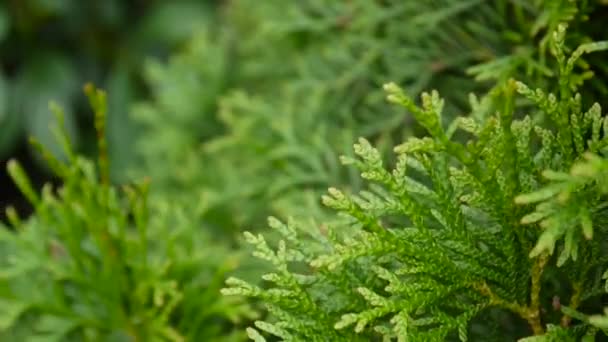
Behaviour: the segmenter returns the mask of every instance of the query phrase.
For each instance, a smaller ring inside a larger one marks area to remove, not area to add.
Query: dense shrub
[[[528,340],[533,341],[592,340],[608,327],[601,303],[606,287],[605,225],[607,121],[600,111],[607,88],[605,54],[587,54],[608,47],[606,42],[592,43],[603,36],[604,1],[537,0],[533,1],[440,0],[436,1],[351,0],[261,1],[93,2],[28,0],[0,4],[0,46],[13,46],[18,41],[42,42],[39,54],[28,54],[19,49],[0,57],[0,123],[7,133],[0,138],[0,152],[27,130],[61,185],[37,188],[15,160],[9,163],[9,173],[35,210],[32,216],[22,220],[13,208],[6,211],[10,226],[0,232],[0,340],[232,341],[246,339],[244,326],[259,318],[247,332],[253,340],[326,341]],[[79,104],[73,89],[86,78],[101,79],[113,94],[106,105],[104,92],[87,88],[95,113],[96,139],[78,141]],[[52,143],[46,101],[52,97],[67,106]],[[247,228],[246,238],[265,265],[255,264],[234,240]],[[65,36],[68,47],[84,32],[83,50],[57,50],[57,38]],[[141,69],[150,96],[133,102]],[[128,110],[142,134],[136,134],[124,115]],[[405,95],[435,88],[418,101]],[[255,310],[254,300],[267,304],[267,312]],[[181,50],[165,60],[164,53],[176,46]],[[145,12],[138,21],[123,13]],[[270,219],[271,230],[263,230],[267,215],[279,217]],[[97,155],[96,163],[76,151]],[[156,55],[140,67],[143,55]],[[384,92],[396,106],[386,106]],[[178,43],[192,33],[188,44]]]
[[[469,91],[483,92],[497,84],[499,88],[510,76],[553,91],[555,85],[547,80],[555,71],[555,61],[546,57],[548,32],[554,30],[558,22],[569,21],[573,28],[565,39],[577,44],[589,41],[589,35],[583,29],[589,16],[599,10],[599,4],[578,5],[570,1],[496,2],[450,0],[431,2],[405,1],[260,1],[236,0],[223,7],[222,25],[199,34],[186,49],[165,63],[154,61],[147,64],[147,79],[153,90],[153,99],[136,105],[133,116],[145,128],[136,148],[144,159],[135,172],[139,175],[150,175],[160,196],[171,196],[185,203],[195,203],[202,220],[222,232],[261,227],[267,215],[311,217],[321,218],[324,213],[317,200],[328,185],[356,188],[361,186],[354,170],[337,167],[338,155],[349,153],[351,142],[361,136],[373,141],[383,154],[399,140],[423,130],[402,108],[386,108],[380,86],[390,79],[414,94],[429,87],[446,95],[446,119],[453,113],[465,110]],[[590,78],[590,66],[601,73],[605,64],[599,58],[579,65],[586,70],[575,77]],[[587,86],[588,94],[604,92],[596,82]],[[156,167],[166,162],[179,167]]]
[[[9,162],[9,171],[16,183],[35,208],[34,216],[22,222],[9,208],[12,231],[3,226],[0,232],[0,339],[11,341],[243,341],[244,334],[234,327],[239,321],[255,314],[241,299],[228,299],[217,296],[226,273],[235,268],[240,254],[215,241],[213,236],[192,222],[184,209],[162,200],[150,202],[148,198],[149,181],[143,181],[120,189],[110,186],[106,140],[99,140],[100,155],[97,163],[74,153],[65,128],[61,126],[54,131],[67,157],[67,162],[62,162],[45,149],[40,150],[52,169],[64,183],[58,190],[47,186],[40,192],[33,189],[27,175],[16,161]],[[96,111],[96,124],[100,137],[105,134],[105,93],[88,87],[88,94]]]
[[[357,194],[349,194],[332,187],[322,201],[345,218],[313,230],[300,229],[296,221],[285,224],[271,218],[270,225],[284,236],[276,249],[270,248],[263,236],[246,233],[247,240],[258,248],[254,255],[273,264],[275,271],[262,277],[273,286],[266,290],[232,277],[223,293],[245,295],[264,300],[272,316],[269,320],[256,322],[257,329],[248,329],[251,339],[265,341],[259,330],[287,341],[390,341],[437,341],[450,340],[509,341],[528,336],[525,341],[593,341],[599,330],[608,328],[605,317],[582,314],[600,312],[598,301],[606,291],[604,275],[608,267],[606,251],[608,190],[604,180],[608,167],[608,119],[602,116],[599,103],[583,109],[578,91],[577,60],[585,53],[608,49],[608,41],[581,45],[571,54],[564,54],[565,24],[555,31],[552,48],[558,62],[558,93],[554,94],[510,80],[479,102],[473,101],[471,115],[443,124],[444,102],[435,91],[423,94],[420,107],[393,82],[385,85],[389,101],[408,110],[428,133],[424,138],[411,137],[393,150],[399,155],[393,168],[385,168],[382,154],[363,138],[355,146],[356,158],[344,157],[342,163],[355,165],[370,185]]]

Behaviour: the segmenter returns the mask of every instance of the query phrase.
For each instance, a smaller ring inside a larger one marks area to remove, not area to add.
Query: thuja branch
[[[529,315],[527,319],[531,326],[535,335],[539,335],[544,333],[541,320],[540,313],[541,308],[540,303],[541,280],[543,272],[549,258],[548,254],[544,253],[535,260],[535,263],[532,269],[531,280],[531,298]]]
[[[512,302],[504,299],[494,293],[490,287],[485,281],[475,286],[476,289],[483,295],[489,298],[489,304],[507,309],[517,314],[527,321],[535,335],[542,335],[544,331],[541,320],[541,307],[540,302],[541,280],[543,271],[549,258],[547,254],[544,254],[536,259],[531,271],[531,284],[530,301],[529,305],[522,305],[516,302]]]
[[[571,327],[570,317],[562,317],[561,326],[543,314],[542,298],[543,282],[565,281],[545,269],[571,265],[565,261],[581,259],[580,241],[592,240],[594,252],[582,261],[596,274],[606,271],[606,262],[601,257],[604,230],[599,228],[606,218],[597,210],[605,204],[605,174],[608,167],[603,148],[608,142],[608,119],[604,120],[599,103],[584,111],[581,96],[575,93],[578,83],[567,77],[573,96],[556,95],[512,81],[499,85],[483,99],[471,98],[471,114],[455,120],[445,128],[444,102],[437,92],[423,93],[420,106],[395,83],[385,85],[388,100],[410,113],[428,133],[425,137],[412,137],[394,148],[397,156],[394,168],[386,169],[382,152],[363,138],[354,147],[354,156],[343,157],[342,162],[356,167],[370,184],[357,194],[349,194],[332,187],[322,202],[340,214],[330,235],[319,237],[304,225],[271,223],[271,227],[284,237],[275,252],[261,236],[250,239],[259,257],[275,265],[279,271],[263,277],[275,284],[267,291],[239,279],[231,279],[224,293],[262,298],[272,310],[273,320],[257,322],[249,331],[256,341],[263,341],[262,333],[288,340],[327,340],[328,326],[334,327],[335,341],[392,340],[396,337],[417,341],[438,341],[457,340],[504,340],[506,331],[500,331],[495,324],[483,325],[493,317],[477,317],[482,308],[493,307],[514,313],[514,323],[533,336],[520,341],[580,341],[584,336],[594,338],[597,331],[589,327],[590,320],[578,318],[575,313],[563,311],[582,323]],[[310,274],[290,273],[286,265],[291,262],[312,264],[317,271]],[[583,287],[586,282],[575,286],[570,305],[579,306],[581,294],[592,289]],[[305,309],[313,297],[324,317]],[[608,327],[608,319],[597,315],[594,322],[597,327]],[[560,253],[556,264],[549,262],[557,247]],[[582,165],[573,165],[586,151],[588,156]],[[520,339],[524,333],[519,330],[509,336]],[[535,225],[543,230],[524,229],[523,225]]]
[[[95,121],[95,128],[97,133],[98,153],[99,154],[98,159],[100,177],[102,184],[107,185],[109,184],[109,163],[108,148],[106,134],[106,125],[107,107],[106,94],[103,90],[95,88],[94,84],[88,83],[84,86],[84,91],[88,98],[91,106],[93,108]]]

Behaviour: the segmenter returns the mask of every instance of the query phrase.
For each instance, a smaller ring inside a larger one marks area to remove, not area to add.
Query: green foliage
[[[400,108],[386,110],[380,85],[391,79],[414,94],[425,88],[435,88],[447,95],[446,106],[448,114],[464,108],[469,91],[483,91],[491,86],[488,80],[497,80],[500,86],[511,76],[552,90],[545,76],[551,75],[555,63],[545,57],[547,35],[559,22],[568,21],[578,29],[566,37],[577,44],[590,40],[583,28],[588,17],[600,4],[577,4],[569,1],[495,2],[452,0],[427,2],[413,1],[286,1],[278,0],[265,1],[237,0],[224,5],[219,27],[199,34],[184,51],[170,59],[168,63],[149,62],[145,72],[155,98],[137,105],[132,116],[144,127],[136,148],[143,159],[135,171],[136,175],[150,175],[154,180],[154,192],[187,203],[197,203],[196,211],[207,225],[223,232],[261,226],[266,215],[309,217],[322,217],[324,212],[317,199],[330,184],[358,189],[361,185],[353,169],[343,170],[335,163],[339,155],[348,153],[351,142],[359,136],[369,139],[387,156],[388,147],[407,136],[424,130]],[[176,168],[156,167],[164,163],[180,166]],[[579,62],[588,71],[595,64]],[[467,76],[465,70],[475,75],[479,83]]]
[[[607,291],[606,223],[608,122],[596,102],[608,93],[602,75],[608,74],[602,54],[586,55],[607,48],[607,42],[591,43],[605,32],[601,18],[606,1],[358,0],[237,0],[216,2],[189,1],[116,1],[93,2],[25,0],[0,4],[0,47],[24,45],[1,56],[0,89],[0,155],[25,132],[34,135],[44,158],[63,184],[57,190],[48,185],[39,193],[16,161],[9,164],[9,172],[36,212],[23,222],[12,208],[6,212],[13,228],[0,231],[0,340],[233,341],[246,338],[238,326],[255,315],[242,296],[266,302],[270,314],[245,331],[252,340],[279,339],[290,341],[431,341],[454,340],[591,341],[608,330],[600,301]],[[86,78],[103,79],[113,95],[105,103],[105,94],[89,87],[87,92],[95,113],[98,161],[92,162],[73,151],[96,149],[82,142],[79,105],[62,114],[61,127],[49,135],[46,102],[53,97],[61,106],[77,103],[75,89]],[[227,244],[237,230],[258,228],[268,214],[292,220],[269,219],[272,232],[244,234],[256,256],[275,270],[256,282],[244,275],[261,271]],[[144,131],[137,138],[124,113],[137,93],[141,69],[152,96],[137,103],[132,116]],[[165,63],[162,56],[193,32],[195,37]],[[109,183],[126,178],[129,165],[134,183],[119,190]],[[239,277],[228,278],[225,298],[218,296],[224,280],[240,264]],[[134,141],[140,160],[131,160],[128,146]],[[417,100],[404,94],[436,89]],[[144,54],[162,58],[140,65]],[[321,201],[337,214],[321,206],[320,193],[333,184]],[[397,106],[386,109],[385,96]],[[361,136],[352,153],[348,145]]]
[[[0,1],[0,103],[0,125],[3,133],[0,139],[0,158],[4,159],[13,154],[16,146],[27,136],[34,136],[56,154],[62,152],[46,129],[53,120],[47,109],[48,100],[54,100],[66,108],[65,118],[70,137],[79,150],[94,150],[94,135],[89,128],[89,115],[76,90],[80,84],[91,81],[102,83],[110,90],[110,103],[114,108],[108,118],[109,146],[114,163],[112,173],[118,178],[132,157],[131,150],[127,148],[136,130],[127,115],[129,103],[141,92],[141,60],[146,56],[168,54],[182,44],[194,30],[212,21],[215,9],[213,1],[182,0],[169,2],[163,1],[106,0],[102,1],[56,0]]]
[[[273,264],[274,272],[263,276],[270,288],[261,288],[236,278],[228,278],[223,294],[260,298],[267,306],[272,318],[257,322],[248,332],[251,339],[264,342],[263,333],[288,341],[410,341],[479,340],[566,341],[593,340],[599,328],[606,329],[605,316],[586,316],[578,311],[599,309],[595,304],[605,291],[602,276],[608,267],[606,222],[608,218],[605,178],[608,162],[608,122],[597,103],[584,110],[578,90],[582,79],[578,61],[582,54],[608,48],[608,41],[581,45],[573,53],[566,54],[564,25],[558,26],[549,44],[558,64],[557,94],[531,89],[523,83],[511,80],[500,84],[480,101],[472,97],[472,113],[445,124],[444,103],[436,91],[422,94],[420,106],[393,82],[384,86],[389,101],[407,110],[428,133],[423,138],[411,137],[395,148],[397,159],[391,170],[384,166],[384,155],[364,138],[354,148],[356,157],[342,157],[343,163],[355,166],[369,185],[355,195],[331,187],[322,202],[340,214],[340,219],[312,229],[271,219],[269,225],[283,236],[276,249],[270,247],[263,236],[246,233],[246,239],[257,249],[254,255]]]
[[[149,181],[138,182],[120,189],[110,186],[105,123],[107,106],[104,92],[87,85],[86,91],[95,113],[95,124],[98,134],[99,159],[96,163],[75,154],[63,124],[63,112],[53,107],[61,122],[53,131],[68,160],[63,162],[35,141],[51,168],[64,183],[58,190],[46,185],[40,193],[32,187],[30,180],[18,162],[9,162],[8,169],[15,182],[35,208],[35,213],[23,223],[10,208],[7,213],[14,229],[0,228],[0,340],[16,341],[241,341],[245,335],[231,328],[243,319],[255,313],[239,298],[222,298],[217,295],[224,278],[238,263],[239,253],[217,243],[208,232],[202,231],[191,220],[185,210],[166,201],[148,202]]]

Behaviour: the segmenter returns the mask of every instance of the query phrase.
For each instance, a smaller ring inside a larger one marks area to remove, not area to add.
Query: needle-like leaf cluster
[[[217,295],[224,278],[238,263],[238,254],[221,244],[217,244],[211,236],[194,225],[184,210],[166,201],[148,202],[149,181],[138,182],[120,189],[110,185],[106,142],[104,137],[106,105],[104,92],[87,86],[87,93],[96,114],[96,127],[99,134],[99,158],[96,163],[75,153],[61,123],[54,131],[68,161],[61,161],[35,141],[45,159],[63,183],[59,188],[45,186],[39,193],[17,161],[9,162],[8,169],[15,182],[35,208],[35,213],[23,222],[12,209],[7,212],[12,226],[0,228],[0,340],[8,341],[240,341],[244,335],[237,330],[227,331],[244,318],[252,315],[253,311],[240,298],[222,298]],[[62,122],[60,109],[54,108]]]
[[[576,66],[582,54],[608,49],[608,42],[586,43],[567,55],[564,48],[565,24],[556,29],[550,45],[558,64],[558,94],[534,89],[510,79],[481,100],[472,97],[472,113],[445,124],[444,101],[437,92],[423,93],[420,106],[393,82],[385,85],[388,101],[408,111],[427,133],[424,137],[411,137],[394,149],[397,157],[393,167],[386,167],[382,153],[363,138],[354,146],[355,158],[345,157],[341,161],[355,166],[369,185],[357,194],[330,188],[322,202],[339,213],[342,219],[317,228],[316,234],[301,228],[294,222],[283,224],[272,218],[269,225],[284,236],[276,248],[270,247],[262,235],[245,234],[248,241],[256,247],[255,255],[273,264],[275,272],[263,275],[269,286],[265,289],[231,277],[223,293],[261,298],[273,317],[256,323],[248,332],[253,340],[264,341],[263,332],[286,341],[377,341],[512,340],[528,336],[531,341],[565,341],[592,340],[606,324],[604,316],[585,316],[584,312],[602,309],[595,304],[604,292],[602,276],[608,267],[607,240],[608,200],[605,180],[608,164],[608,121],[597,102],[586,109],[581,102]]]

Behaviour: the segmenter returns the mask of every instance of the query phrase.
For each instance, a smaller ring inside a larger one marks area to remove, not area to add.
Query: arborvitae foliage
[[[589,39],[583,29],[587,16],[600,5],[562,1],[536,1],[532,2],[443,0],[439,1],[381,1],[359,0],[263,1],[237,0],[225,3],[223,26],[198,36],[186,50],[166,63],[149,63],[147,75],[155,98],[137,106],[133,115],[146,131],[137,144],[143,161],[136,174],[152,175],[155,193],[197,204],[195,210],[207,224],[223,232],[261,226],[267,214],[305,216],[320,211],[317,198],[330,184],[358,188],[361,184],[352,169],[341,169],[336,162],[338,155],[348,153],[350,145],[359,135],[369,139],[384,153],[404,136],[422,129],[400,108],[386,110],[380,85],[390,79],[414,94],[426,88],[437,88],[447,96],[446,105],[450,113],[465,106],[468,91],[482,91],[493,85],[466,77],[466,69],[481,81],[498,80],[500,85],[512,76],[534,85],[553,86],[543,81],[553,72],[553,60],[545,58],[547,32],[552,31],[560,21],[570,21],[577,29],[567,37],[578,44]],[[180,167],[157,167],[167,163]]]
[[[245,339],[244,333],[233,330],[235,323],[252,313],[247,304],[238,298],[226,300],[217,295],[227,272],[236,266],[239,254],[220,245],[191,221],[183,209],[160,200],[148,204],[148,180],[117,189],[109,184],[109,171],[105,132],[105,93],[88,86],[87,94],[94,109],[99,140],[99,158],[97,163],[75,154],[62,123],[54,131],[68,161],[64,162],[36,143],[51,168],[64,183],[58,190],[45,186],[40,193],[32,187],[28,177],[16,161],[11,161],[8,166],[9,172],[23,193],[32,203],[36,213],[23,222],[9,209],[12,231],[5,227],[0,230],[0,340],[7,341],[236,341]],[[57,113],[62,121],[62,113],[56,108]]]
[[[284,236],[275,250],[268,245],[263,236],[246,233],[246,239],[258,249],[254,255],[271,263],[276,272],[264,275],[270,289],[260,288],[232,277],[223,293],[261,298],[273,317],[247,330],[252,339],[264,342],[263,333],[288,341],[442,341],[446,340],[509,341],[527,337],[526,341],[594,341],[608,326],[598,301],[606,291],[602,275],[608,268],[607,240],[608,192],[605,180],[608,170],[608,118],[603,117],[598,103],[584,109],[581,103],[579,58],[586,53],[608,48],[608,42],[583,44],[570,54],[565,54],[565,26],[558,27],[550,46],[559,67],[556,71],[557,94],[531,89],[523,83],[509,80],[481,100],[471,96],[471,113],[444,124],[444,102],[435,91],[423,94],[420,107],[393,82],[385,86],[389,101],[408,111],[427,133],[423,138],[411,138],[394,148],[398,158],[393,168],[385,168],[382,153],[363,138],[354,147],[356,158],[344,157],[342,162],[356,166],[369,185],[356,195],[331,188],[322,201],[341,215],[338,221],[303,230],[295,220],[285,224],[272,218],[269,225]]]

